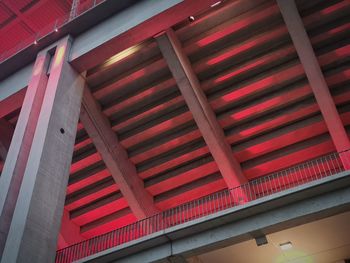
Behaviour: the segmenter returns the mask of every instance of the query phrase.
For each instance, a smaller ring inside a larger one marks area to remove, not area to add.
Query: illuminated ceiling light
[[[140,50],[143,46],[143,44],[138,44],[140,45],[133,46],[115,55],[110,58],[104,63],[103,62],[102,68],[108,67],[113,64],[118,62],[127,57],[135,53]]]
[[[293,248],[292,243],[290,241],[283,243],[279,244],[280,248],[285,251],[285,250],[289,250]]]
[[[58,32],[58,28],[56,26],[54,29],[55,32]]]
[[[194,16],[189,16],[188,19],[191,23],[192,22],[195,20]]]
[[[38,43],[36,39],[35,39],[33,43],[35,45],[39,44]]]
[[[219,1],[211,5],[212,8],[216,6],[217,6],[223,2],[221,1]]]

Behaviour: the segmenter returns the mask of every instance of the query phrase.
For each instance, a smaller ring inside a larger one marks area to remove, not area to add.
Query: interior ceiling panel
[[[349,237],[348,232],[343,230],[348,226],[350,218],[350,213],[348,212],[324,219],[301,225],[285,230],[266,235],[268,243],[263,246],[257,246],[254,239],[231,246],[215,250],[198,256],[199,262],[206,263],[216,262],[225,263],[231,263],[233,258],[236,263],[255,262],[263,263],[280,262],[310,262],[324,263],[347,262],[347,260],[342,260],[350,257],[350,250]],[[280,245],[289,241],[292,245],[292,249],[288,250],[282,250]]]
[[[334,147],[325,124],[276,3],[272,0],[244,0],[232,1],[228,0],[202,14],[195,15],[195,21],[180,21],[173,28],[187,55],[229,144],[232,149],[232,157],[240,161],[245,177],[249,180],[266,175],[335,151]],[[87,83],[93,95],[127,153],[146,189],[154,198],[155,206],[161,211],[226,188],[226,184],[166,63],[155,40],[150,39],[117,54],[86,73]],[[67,192],[65,209],[69,211],[72,221],[79,226],[84,237],[90,237],[104,233],[135,221],[136,217],[132,213],[127,202],[81,123],[79,123]],[[297,0],[298,8],[344,125],[350,135],[350,2],[345,0],[313,1]],[[48,0],[48,5],[55,8],[57,15],[70,5]],[[4,21],[10,16],[0,9],[0,18]],[[43,21],[38,19],[33,22],[39,26]],[[14,114],[7,116],[16,122]],[[40,11],[39,7],[31,16]]]

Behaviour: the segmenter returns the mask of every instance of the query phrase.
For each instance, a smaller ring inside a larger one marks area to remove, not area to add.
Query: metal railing
[[[70,10],[70,12],[58,18],[57,19],[27,38],[23,39],[20,43],[0,54],[0,63],[9,58],[15,54],[33,44],[39,42],[43,38],[49,34],[56,32],[63,26],[72,20],[84,13],[92,9],[99,4],[107,0],[87,0],[76,6],[75,10]]]
[[[309,182],[318,180],[322,178],[331,176],[343,171],[350,169],[350,151],[345,151],[340,153],[332,153],[266,176],[258,178],[236,188],[223,190],[195,200],[188,202],[155,215],[110,232],[73,245],[58,251],[56,255],[56,263],[68,263],[97,253],[102,251],[157,232],[173,226],[179,225],[226,209],[244,205],[254,200],[301,185]]]

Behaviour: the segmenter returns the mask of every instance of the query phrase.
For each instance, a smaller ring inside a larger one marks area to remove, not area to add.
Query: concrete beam
[[[182,49],[181,44],[178,40],[174,32],[171,29],[166,32],[156,37],[157,42],[164,57],[190,110],[197,125],[213,157],[216,162],[228,188],[233,188],[247,182],[247,181],[238,162],[233,156],[230,146],[226,140],[224,133],[217,120],[214,112],[210,106],[197,78],[186,55]]]
[[[185,19],[189,16],[199,13],[208,9],[213,4],[218,0],[207,0],[197,1],[185,0],[141,1],[131,0],[125,1],[112,2],[107,1],[99,5],[90,11],[76,18],[62,28],[57,32],[53,32],[39,42],[39,49],[44,48],[50,45],[60,37],[72,32],[77,36],[73,44],[70,59],[73,66],[80,72],[90,69],[102,63],[112,56],[122,51],[147,39]],[[38,46],[32,45],[24,50],[0,64],[0,101],[20,90],[28,85],[32,68],[35,63],[25,66],[33,60],[32,56],[38,51]],[[111,9],[117,12],[101,23],[96,24],[96,17],[99,19]],[[35,8],[46,1],[40,1],[32,8]],[[111,8],[110,2],[113,6],[118,8]],[[107,10],[103,8],[106,6]]]
[[[340,189],[336,191],[332,191],[308,198],[297,198],[296,202],[288,203],[283,206],[268,209],[261,213],[256,215],[250,216],[241,220],[233,220],[226,225],[223,224],[213,230],[206,230],[196,234],[172,242],[173,253],[189,256],[211,251],[252,239],[250,234],[255,231],[260,231],[267,235],[273,233],[287,229],[296,226],[324,218],[350,210],[350,186]]]
[[[57,245],[57,241],[63,210],[66,190],[73,151],[83,89],[85,82],[84,78],[74,70],[67,62],[71,44],[71,40],[67,37],[59,42],[55,50],[49,77],[47,75],[46,58],[49,53],[42,54],[42,59],[38,59],[33,74],[33,79],[37,79],[44,92],[41,105],[37,107],[38,115],[32,142],[29,146],[24,144],[22,140],[15,144],[11,144],[9,154],[13,148],[22,146],[28,148],[29,153],[24,171],[23,179],[17,200],[1,261],[2,263],[27,262],[54,262]],[[36,99],[38,95],[29,88],[25,100],[25,104],[30,93]],[[33,105],[28,109],[23,109],[21,113],[26,110],[33,110]],[[6,160],[5,167],[10,166]],[[21,124],[20,120],[17,126]],[[16,126],[15,135],[17,131]]]
[[[113,131],[108,120],[102,112],[100,107],[88,88],[86,87],[84,91],[80,118],[83,125],[92,140],[115,181],[118,185],[120,190],[127,201],[132,211],[139,220],[153,215],[159,211],[154,205],[153,198],[144,188],[143,181],[139,178],[134,164],[129,159],[127,153],[118,140],[116,135]]]
[[[7,115],[20,109],[22,106],[24,99],[26,91],[26,89],[24,88],[14,94],[10,95],[10,96],[0,102],[1,107],[0,108],[0,118],[4,118]]]
[[[172,0],[152,1],[144,0],[138,2],[129,8],[118,13],[87,31],[76,38],[73,47],[71,58],[72,65],[80,72],[90,69],[108,59],[112,56],[151,37],[185,19],[190,16],[205,11],[218,0],[203,0],[199,1],[187,0]]]
[[[92,262],[96,263],[109,262],[121,263],[128,262],[138,263],[147,262],[166,262],[170,256],[181,256],[187,258],[252,239],[252,232],[260,231],[266,235],[341,213],[349,211],[350,207],[350,171],[341,173],[299,186],[255,200],[240,207],[235,207],[188,222],[145,237],[101,252],[78,261],[79,262]]]
[[[1,119],[4,116],[3,111],[7,111],[7,107],[5,106],[3,107],[4,100],[8,98],[12,95],[21,91],[23,92],[23,89],[29,85],[31,79],[31,75],[34,67],[34,63],[31,63],[9,76],[7,78],[0,81],[0,101],[1,105],[0,110],[0,115]]]
[[[14,130],[13,126],[7,121],[4,119],[0,119],[0,157],[4,162],[6,159],[7,154],[10,146]]]
[[[304,69],[309,82],[330,134],[333,142],[338,152],[341,152],[350,149],[350,142],[343,125],[329,89],[322,72],[316,56],[314,52],[309,38],[307,34],[294,0],[277,0],[280,10],[299,57],[301,63]]]

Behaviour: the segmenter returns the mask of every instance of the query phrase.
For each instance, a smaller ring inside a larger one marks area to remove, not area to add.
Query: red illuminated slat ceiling
[[[202,14],[195,15],[195,22],[180,21],[173,28],[191,62],[203,89],[232,149],[232,154],[240,163],[247,179],[257,178],[331,152],[335,149],[306,78],[275,1],[271,0],[228,0]],[[150,39],[136,47],[131,47],[123,55],[123,60],[111,60],[87,71],[86,79],[94,96],[136,168],[139,177],[143,180],[146,190],[153,196],[156,207],[162,211],[227,187],[175,82],[154,40]],[[87,238],[109,231],[135,221],[135,217],[128,206],[127,200],[123,197],[83,126],[79,123],[66,200],[66,210],[70,212],[71,220],[80,227],[82,235]],[[349,1],[296,0],[299,10],[344,125],[350,134],[350,75],[348,58],[350,54],[350,19],[346,15],[350,9]],[[71,2],[57,1],[37,1],[23,13],[37,28],[44,24],[45,19],[52,19],[67,11]],[[1,30],[24,30],[23,21],[17,18]],[[14,121],[19,112],[14,109],[1,116]],[[0,7],[0,23],[10,16]],[[4,45],[3,50],[10,46],[9,40],[1,33]],[[18,1],[17,8],[24,6],[33,1]],[[39,18],[37,14],[44,9],[46,14]],[[32,10],[41,2],[42,6]]]

